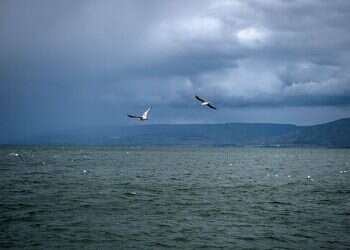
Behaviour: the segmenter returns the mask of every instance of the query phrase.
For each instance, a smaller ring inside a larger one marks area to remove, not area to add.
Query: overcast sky
[[[255,0],[141,1],[99,1],[1,0],[0,6],[0,86],[1,138],[11,137],[11,134],[30,134],[45,131],[101,125],[135,124],[126,117],[127,112],[135,113],[141,112],[149,106],[153,107],[150,123],[276,122],[280,123],[313,124],[350,116],[350,0]],[[217,111],[201,108],[193,98],[194,94],[208,98],[218,107]]]

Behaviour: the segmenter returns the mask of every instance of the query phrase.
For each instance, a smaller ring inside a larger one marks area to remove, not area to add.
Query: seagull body
[[[128,117],[133,118],[140,119],[138,120],[142,121],[148,120],[148,114],[151,109],[151,107],[149,107],[141,116],[128,114]]]
[[[205,100],[204,99],[197,96],[195,96],[196,99],[201,102],[201,106],[206,106],[212,109],[216,110],[216,106],[215,108],[209,101]]]

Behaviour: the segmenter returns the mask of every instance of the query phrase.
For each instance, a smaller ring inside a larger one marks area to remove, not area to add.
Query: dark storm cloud
[[[28,130],[54,126],[67,127],[85,124],[123,123],[126,110],[139,110],[148,105],[159,105],[160,121],[175,122],[170,112],[178,112],[178,121],[193,121],[190,99],[195,93],[215,100],[226,111],[212,118],[222,121],[233,113],[232,108],[239,107],[302,107],[309,108],[327,106],[339,107],[345,115],[350,113],[346,107],[350,104],[350,34],[348,24],[350,20],[350,1],[297,0],[195,1],[28,1],[12,0],[0,2],[0,84],[2,128],[21,128],[25,123]]]

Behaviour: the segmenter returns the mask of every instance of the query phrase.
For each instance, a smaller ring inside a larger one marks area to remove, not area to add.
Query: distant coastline
[[[276,148],[295,147],[317,147],[346,148],[350,148],[350,118],[344,118],[332,122],[309,126],[300,126],[289,124],[257,123],[235,123],[213,124],[182,124],[176,125],[172,124],[132,126],[108,126],[69,130],[65,131],[55,132],[15,139],[1,143],[2,146],[11,145],[122,145],[138,145],[142,146],[149,145],[197,145],[243,147],[272,147]]]

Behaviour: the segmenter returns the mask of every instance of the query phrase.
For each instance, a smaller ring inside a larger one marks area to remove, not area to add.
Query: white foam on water
[[[134,192],[126,192],[125,195],[136,195],[138,193]]]
[[[315,180],[313,178],[312,179],[310,175],[309,174],[306,178],[307,180],[311,181]]]

